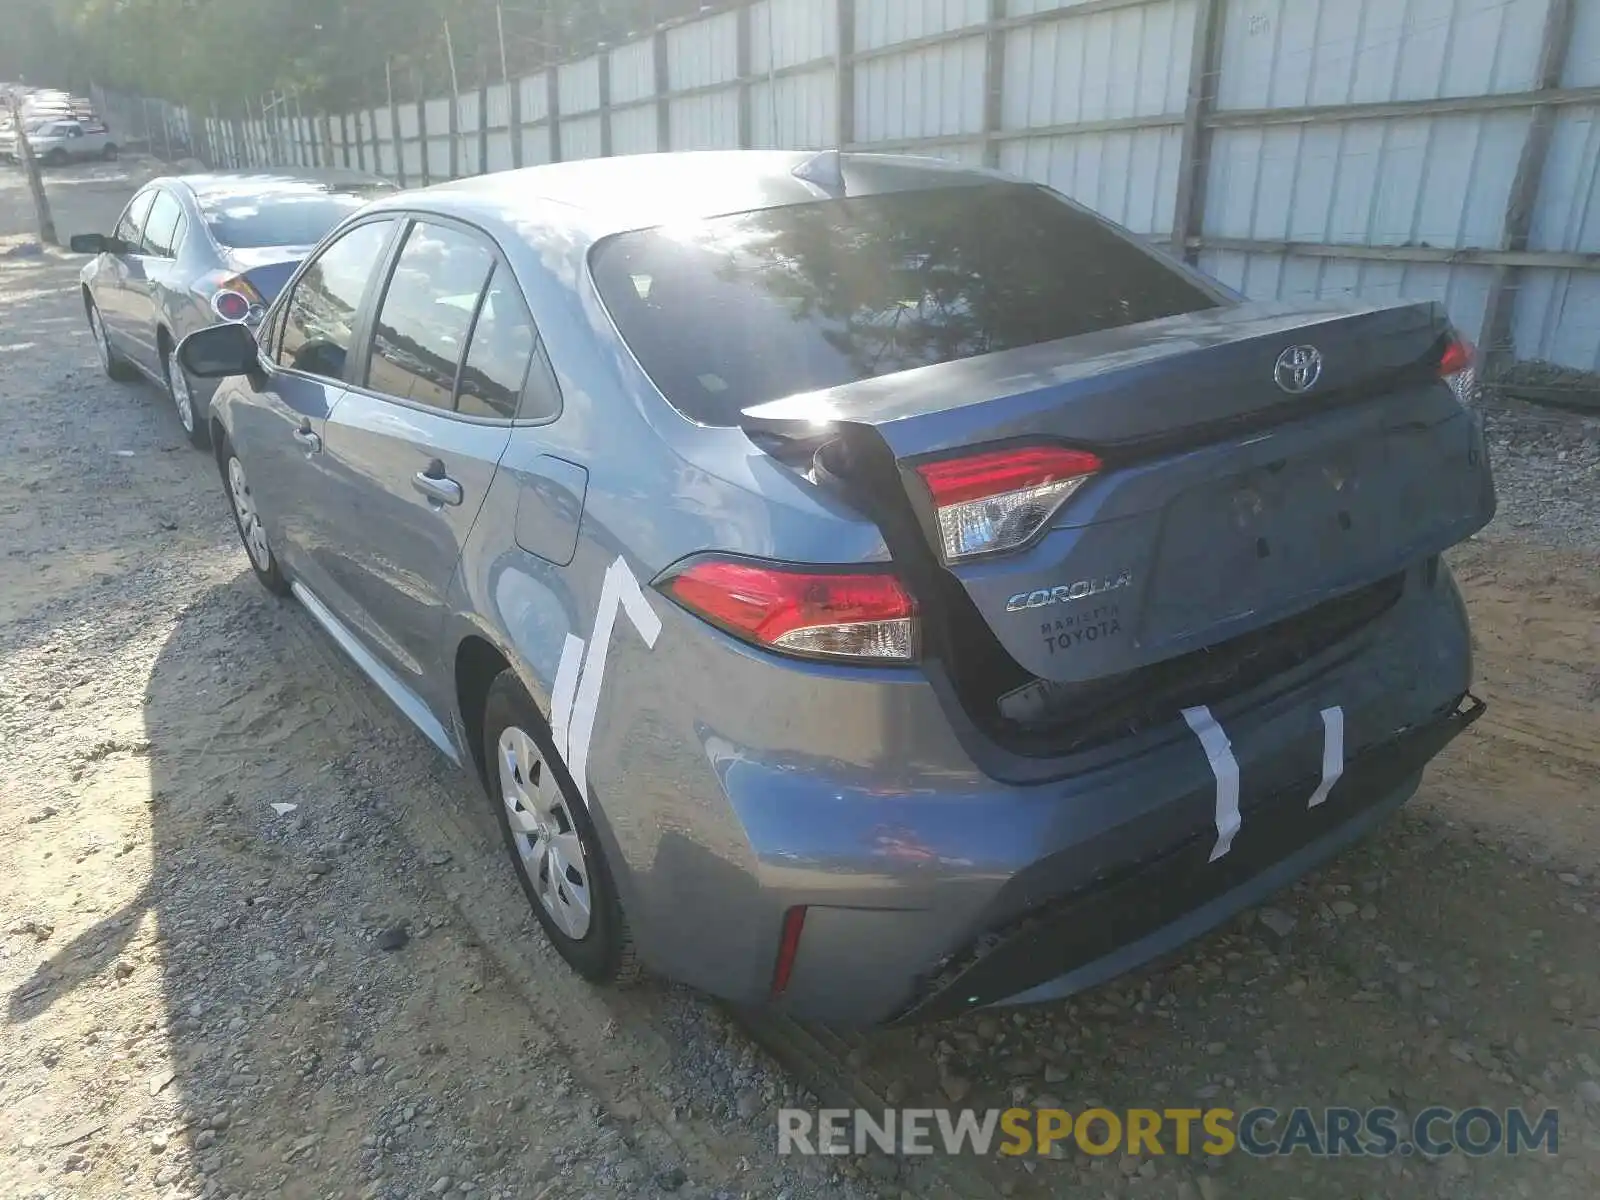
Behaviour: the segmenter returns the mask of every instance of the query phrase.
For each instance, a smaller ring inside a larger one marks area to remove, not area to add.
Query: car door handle
[[[441,474],[434,474],[427,472],[417,472],[412,479],[414,488],[432,501],[445,505],[460,505],[463,500],[463,489],[459,483]]]
[[[310,453],[315,453],[322,449],[322,439],[318,434],[308,427],[302,427],[295,430],[293,435],[296,441]]]

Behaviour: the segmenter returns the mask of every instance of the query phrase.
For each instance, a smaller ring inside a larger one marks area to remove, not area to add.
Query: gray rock
[[[441,1196],[448,1192],[452,1185],[452,1181],[449,1176],[440,1176],[434,1181],[429,1190],[432,1195]]]
[[[1261,924],[1281,938],[1287,937],[1296,926],[1297,922],[1296,918],[1280,909],[1272,907],[1262,907],[1258,913],[1258,918]]]

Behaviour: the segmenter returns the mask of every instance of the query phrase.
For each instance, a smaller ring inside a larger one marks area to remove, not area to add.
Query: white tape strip
[[[567,764],[581,800],[587,804],[587,762],[612,634],[619,609],[625,612],[648,647],[653,647],[661,629],[661,624],[626,562],[620,557],[607,569],[597,610],[594,630],[589,643],[573,704],[568,736]]]
[[[1214,862],[1227,854],[1241,825],[1239,806],[1239,768],[1227,736],[1205,705],[1183,710],[1183,717],[1202,744],[1216,779],[1215,820],[1217,840],[1209,860]]]
[[[1307,808],[1316,808],[1327,800],[1333,788],[1342,776],[1344,768],[1344,718],[1341,706],[1335,706],[1320,711],[1324,729],[1324,740],[1321,783],[1310,799]]]
[[[552,697],[551,730],[555,748],[563,762],[569,759],[568,732],[586,644],[581,638],[568,634],[565,639],[555,679]]]

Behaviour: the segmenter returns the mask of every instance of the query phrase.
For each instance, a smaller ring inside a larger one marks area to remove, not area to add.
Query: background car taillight
[[[1098,456],[1085,451],[1053,446],[1026,446],[925,463],[915,467],[933,499],[943,556],[947,564],[1018,548],[1033,539],[1072,495],[1103,466]]]
[[[917,656],[919,626],[915,602],[896,577],[888,572],[832,569],[705,556],[688,562],[666,575],[657,586],[685,609],[742,640],[779,652],[820,658],[908,662]]]
[[[218,272],[203,278],[196,287],[204,294],[208,289],[211,309],[223,321],[234,323],[258,324],[265,311],[266,302],[257,289],[243,276],[229,276]]]
[[[1462,404],[1469,405],[1475,402],[1478,397],[1477,353],[1475,347],[1459,334],[1453,332],[1440,359],[1439,373],[1451,387]]]

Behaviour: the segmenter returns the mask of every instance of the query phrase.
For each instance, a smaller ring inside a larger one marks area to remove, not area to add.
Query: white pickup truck
[[[59,165],[78,160],[111,160],[117,158],[118,148],[109,129],[102,123],[66,117],[32,118],[24,117],[24,126],[29,145],[36,160],[45,165]],[[0,158],[14,162],[19,158],[16,130],[0,131]]]

